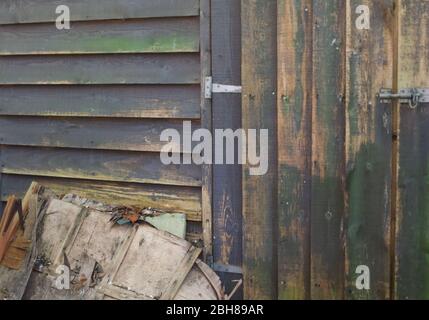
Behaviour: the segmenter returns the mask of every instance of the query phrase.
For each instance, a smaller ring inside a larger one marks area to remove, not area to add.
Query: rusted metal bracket
[[[229,85],[214,83],[213,82],[213,78],[210,76],[205,78],[205,98],[207,99],[211,99],[212,97],[212,93],[227,93],[238,94],[242,92],[242,88],[241,86]]]
[[[407,89],[401,89],[398,93],[394,93],[392,89],[381,89],[378,95],[377,95],[381,103],[391,103],[395,99],[399,100],[400,103],[407,103],[411,109],[415,109],[422,103],[429,103],[429,88],[409,88]]]

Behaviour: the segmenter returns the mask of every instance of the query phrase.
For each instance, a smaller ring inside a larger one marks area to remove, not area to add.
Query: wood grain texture
[[[422,104],[414,111],[405,104],[401,106],[400,117],[398,197],[396,228],[396,256],[395,263],[396,271],[394,296],[398,299],[429,299],[429,177],[429,104]],[[399,14],[398,88],[429,88],[429,37],[429,0],[418,1],[402,0],[398,2]]]
[[[302,300],[310,297],[310,205],[311,183],[311,121],[312,99],[312,80],[313,12],[312,1],[305,1],[281,0],[278,7],[278,84],[277,114],[278,130],[278,222],[278,294],[280,299],[291,299]]]
[[[204,245],[203,253],[203,257],[205,261],[211,262],[213,254],[212,235],[212,204],[213,198],[212,194],[213,184],[213,166],[210,164],[202,164],[202,221]],[[206,77],[211,75],[211,44],[210,40],[211,32],[211,21],[210,23],[211,11],[210,0],[200,0],[200,62],[201,68],[200,72],[201,88],[204,88],[204,82]],[[210,99],[206,99],[204,89],[201,89],[201,127],[212,132],[212,105]]]
[[[213,219],[214,263],[242,267],[242,240],[241,165],[214,165],[213,170]],[[218,83],[241,85],[241,49],[240,0],[221,0],[212,2],[212,56],[213,82]],[[235,130],[241,128],[241,94],[213,94],[212,102],[213,106],[213,129],[231,129]],[[240,279],[241,275],[231,274],[232,279]],[[223,277],[223,283],[228,285],[227,278]]]
[[[103,181],[124,182],[130,182],[187,186],[201,186],[201,167],[194,165],[165,165],[161,163],[160,153],[149,153],[114,151],[52,148],[41,148],[23,147],[1,146],[2,152],[0,162],[2,173],[68,178],[74,178]]]
[[[381,88],[391,87],[393,82],[393,55],[394,41],[393,37],[394,17],[394,0],[372,1],[348,0],[347,11],[351,14],[347,19],[347,47],[346,142],[347,183],[346,196],[346,297],[350,299],[390,299],[390,230],[391,222],[390,215],[391,188],[392,122],[392,104],[380,104],[377,94]],[[355,25],[356,16],[355,11],[359,5],[366,5],[370,8],[371,30],[358,30]],[[356,268],[361,265],[369,266],[371,273],[371,290],[357,290],[356,285]]]
[[[345,64],[344,54],[345,44],[345,26],[346,6],[344,0],[314,0],[313,5],[314,20],[313,63],[313,97],[312,120],[312,163],[311,240],[311,295],[313,299],[342,299],[344,295],[344,236],[343,232],[344,210],[344,149],[345,115],[344,100],[345,90],[344,86]]]
[[[35,181],[51,190],[58,195],[62,195],[70,193],[107,204],[157,208],[163,210],[170,212],[185,212],[189,221],[201,221],[201,191],[197,188],[155,185],[132,183],[123,183],[105,182],[89,180],[71,179],[48,177],[16,175],[10,175],[4,174],[1,186],[2,190],[1,201],[5,201],[10,194],[15,194],[19,197],[23,197],[30,184]]]
[[[144,54],[136,55],[130,54],[128,55],[115,55],[41,56],[6,56],[0,57],[0,84],[121,84],[196,84],[200,82],[200,63],[198,54]]]
[[[200,118],[200,87],[195,85],[101,85],[87,86],[83,85],[47,86],[0,86],[0,115],[39,116],[60,116],[93,117],[140,118],[177,118],[196,119]]]
[[[38,23],[41,22],[55,22],[58,16],[55,12],[57,5],[67,5],[70,9],[72,21],[100,20],[113,19],[123,19],[186,16],[198,16],[199,4],[199,0],[123,0],[119,1],[115,0],[103,0],[102,7],[90,0],[68,0],[64,1],[56,0],[4,0],[0,2],[0,24]]]
[[[243,166],[243,253],[244,293],[245,299],[273,299],[277,297],[277,287],[275,267],[276,262],[274,252],[275,232],[274,228],[275,222],[277,198],[276,175],[276,154],[274,146],[276,145],[276,91],[277,86],[276,73],[276,29],[277,1],[270,0],[241,1],[242,33],[242,84],[243,88],[242,103],[242,124],[244,129],[269,129],[269,167],[267,175],[257,176],[250,176],[248,164]]]
[[[4,145],[33,146],[113,150],[160,152],[167,143],[160,140],[162,131],[169,129],[177,130],[183,138],[183,121],[155,119],[113,119],[66,118],[3,116],[0,120],[0,143]],[[195,121],[192,125],[193,130],[197,130],[201,125]],[[177,150],[182,150],[183,146],[180,142],[176,145]]]
[[[170,18],[168,19],[154,19],[96,22],[75,22],[70,30],[64,31],[58,31],[54,23],[44,24],[0,25],[0,56],[15,55],[76,54],[117,53],[154,53],[177,52],[199,52],[199,18]]]

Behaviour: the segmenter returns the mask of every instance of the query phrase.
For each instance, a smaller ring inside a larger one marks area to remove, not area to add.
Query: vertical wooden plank
[[[211,74],[211,63],[210,22],[210,4],[211,0],[200,0],[200,40],[201,62],[201,127],[212,131],[212,108],[211,101],[205,98],[204,85],[205,78]],[[204,251],[203,249],[204,260],[211,263],[212,259],[212,181],[213,173],[211,164],[204,164],[202,170],[202,221],[203,231]]]
[[[311,225],[311,267],[312,299],[342,299],[344,295],[344,240],[343,230],[344,208],[344,162],[345,116],[344,105],[345,61],[344,56],[346,3],[342,0],[315,0],[313,9],[314,15],[313,70],[312,148],[312,182]]]
[[[390,207],[392,136],[392,104],[381,104],[377,98],[377,94],[381,88],[391,88],[393,81],[393,52],[394,48],[393,29],[395,23],[394,14],[394,0],[373,1],[369,0],[347,0],[347,37],[346,122],[346,171],[347,175],[346,204],[346,297],[350,299],[388,299],[390,294]],[[370,290],[357,290],[356,285],[356,268],[361,265],[368,266],[370,270]],[[358,29],[355,22],[359,16],[355,9],[362,5],[367,5],[370,11],[370,30]]]
[[[278,8],[278,104],[277,110],[278,134],[278,190],[279,194],[278,203],[278,237],[278,293],[280,299],[308,299],[310,295],[310,199],[311,191],[311,136],[312,82],[313,10],[312,0],[297,1],[291,0],[280,0]]]
[[[400,114],[398,202],[396,225],[396,266],[395,297],[399,299],[429,299],[429,129],[429,104],[425,103],[413,111],[405,104],[401,105]],[[399,14],[398,88],[412,88],[416,87],[429,88],[429,1],[425,0],[416,1],[408,0],[398,0]]]
[[[233,165],[213,165],[213,218],[214,266],[217,271],[223,267],[228,267],[233,271],[239,271],[242,266],[242,213],[241,166],[237,163]],[[241,85],[241,36],[240,13],[240,0],[218,0],[212,2],[212,76],[215,83],[235,85]],[[213,114],[213,129],[231,129],[235,131],[241,127],[241,94],[218,94],[214,93],[212,102]],[[220,273],[221,278],[227,287],[233,287],[235,283],[229,284],[231,280],[241,280],[241,274],[231,273],[233,274]]]
[[[271,0],[242,0],[241,4],[242,30],[242,78],[243,92],[242,105],[243,129],[269,129],[269,169],[266,175],[252,177],[249,173],[249,166],[245,165],[243,169],[243,237],[244,294],[246,299],[272,299],[277,297],[276,263],[274,252],[276,218],[277,196],[276,176],[277,172],[276,163],[276,81],[276,19],[277,1]]]

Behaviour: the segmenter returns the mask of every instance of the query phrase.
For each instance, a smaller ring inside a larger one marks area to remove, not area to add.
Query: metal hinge
[[[420,88],[411,88],[407,89],[402,89],[397,93],[393,93],[393,89],[381,89],[378,95],[378,97],[382,103],[390,103],[394,99],[398,99],[400,103],[408,103],[410,108],[414,109],[418,107],[420,103],[425,103],[429,102],[429,89],[425,88],[426,89]]]
[[[213,80],[211,76],[205,78],[205,98],[207,99],[211,99],[212,97],[212,93],[241,93],[242,91],[242,86],[228,85],[213,83]]]

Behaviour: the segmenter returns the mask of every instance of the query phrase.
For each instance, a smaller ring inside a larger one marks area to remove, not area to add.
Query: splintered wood
[[[225,298],[220,280],[214,272],[198,258],[202,251],[183,239],[167,232],[158,230],[147,224],[121,225],[110,222],[111,215],[105,212],[60,200],[53,197],[48,197],[47,203],[38,215],[42,217],[36,229],[37,241],[31,242],[36,244],[37,254],[36,268],[31,274],[23,299],[55,299],[79,300],[88,299],[134,299],[138,300],[157,299],[201,299],[220,300]],[[31,216],[27,216],[26,224],[29,220]],[[22,298],[15,295],[15,299]]]

